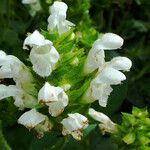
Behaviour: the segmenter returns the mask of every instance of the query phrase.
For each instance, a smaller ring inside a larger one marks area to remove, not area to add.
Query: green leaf
[[[4,137],[2,131],[2,123],[0,119],[0,149],[3,150],[11,150],[11,149]]]
[[[133,133],[128,133],[122,140],[127,144],[132,144],[135,140],[135,134]]]

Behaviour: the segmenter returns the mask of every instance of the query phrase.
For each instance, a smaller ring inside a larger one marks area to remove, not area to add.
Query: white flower
[[[61,87],[57,87],[51,86],[47,81],[44,86],[43,86],[39,92],[38,97],[38,99],[40,103],[45,103],[48,107],[49,105],[49,113],[52,114],[50,115],[55,117],[61,114],[66,106],[68,105],[68,97],[67,95]]]
[[[32,109],[32,110],[26,112],[18,119],[18,123],[23,125],[27,128],[29,129],[33,128],[42,122],[46,119],[46,116],[36,111],[36,109]]]
[[[88,124],[88,119],[84,116],[78,113],[73,113],[75,114],[71,114],[67,115],[70,117],[63,119],[61,123],[63,124],[63,129],[62,133],[64,136],[70,134],[77,140],[81,140],[81,136],[83,135],[82,130],[86,128],[87,128]]]
[[[33,65],[33,70],[39,75],[43,77],[46,77],[50,75],[52,71],[53,70],[55,69],[55,65],[58,61],[60,56],[59,55],[59,54],[53,46],[49,44],[48,44],[41,46],[37,48],[33,48],[30,53],[30,59]]]
[[[48,40],[45,39],[43,35],[42,35],[37,31],[35,31],[25,39],[23,48],[26,49],[27,49],[26,45],[28,45],[33,48],[31,49],[30,56],[31,63],[33,64],[33,70],[39,75],[43,77],[46,77],[50,75],[52,71],[53,70],[55,69],[55,65],[58,61],[60,57],[58,52],[57,51],[53,45],[52,47],[52,42]]]
[[[95,120],[100,122],[99,126],[103,134],[105,134],[105,132],[113,133],[115,131],[116,127],[115,128],[115,123],[112,122],[109,117],[104,114],[100,112],[95,111],[94,109],[90,108],[89,111],[89,115]]]
[[[22,0],[22,3],[25,4],[30,4],[37,3],[39,1],[37,0]]]
[[[35,47],[34,46],[38,47],[43,45],[50,44],[52,45],[52,42],[48,40],[45,39],[44,36],[39,33],[39,31],[35,30],[31,35],[30,33],[24,41],[23,45],[23,49],[28,49],[27,45],[31,47]]]
[[[106,65],[103,69],[99,69],[99,72],[98,72],[96,77],[91,81],[89,89],[87,90],[85,96],[85,100],[86,98],[88,102],[93,102],[94,100],[98,100],[100,106],[105,107],[106,107],[108,99],[108,98],[110,94],[113,90],[110,85],[116,85],[122,83],[120,82],[126,79],[125,75],[121,72],[111,67],[107,66]]]
[[[70,26],[74,26],[74,24],[66,20],[66,14],[68,7],[64,2],[61,2],[55,1],[53,5],[50,8],[50,12],[51,14],[48,19],[48,30],[50,30],[50,31],[55,29],[56,28],[58,29],[58,33],[61,34],[70,30]]]
[[[120,48],[123,44],[123,39],[119,36],[113,33],[107,33],[103,35],[102,36],[102,37],[95,41],[92,46],[91,50],[90,50],[86,60],[84,68],[84,72],[87,74],[92,72],[98,68],[103,66],[105,62],[104,58],[105,58],[104,50],[112,50]]]
[[[108,62],[107,66],[108,64],[111,68],[112,67],[117,70],[128,71],[129,71],[132,65],[132,61],[128,58],[127,57],[123,57],[117,56],[119,57],[115,57],[109,62]]]

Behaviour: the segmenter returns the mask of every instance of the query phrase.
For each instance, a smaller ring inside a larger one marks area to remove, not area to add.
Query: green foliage
[[[3,135],[2,130],[2,124],[0,119],[0,146],[1,150],[11,150],[11,149],[7,143]]]
[[[122,121],[121,125],[117,125],[118,130],[116,133],[112,134],[113,139],[116,144],[117,144],[120,149],[121,150],[127,150],[125,149],[134,150],[132,149],[142,150],[149,149],[150,139],[150,120],[147,109],[145,108],[141,109],[134,107],[133,106],[132,114],[124,113],[122,113],[123,117],[122,116]]]

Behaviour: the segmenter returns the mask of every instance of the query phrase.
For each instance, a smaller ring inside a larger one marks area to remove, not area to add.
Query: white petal
[[[51,102],[58,101],[58,95],[64,90],[58,87],[51,86],[47,81],[45,84],[40,90],[38,94],[38,99],[40,103],[47,103]]]
[[[108,61],[108,65],[112,67],[117,70],[128,71],[129,71],[132,65],[132,62],[129,58],[125,57],[119,57],[121,56],[113,58],[109,63]]]
[[[7,86],[2,84],[0,84],[0,100],[5,99],[3,98],[11,97],[12,95],[12,97],[17,95],[21,93],[23,92],[19,90],[21,89],[18,89],[15,85],[11,85]]]
[[[24,41],[23,45],[23,49],[28,49],[27,45],[31,47],[36,46],[41,46],[47,44],[53,45],[52,44],[52,42],[48,40],[45,40],[44,36],[40,34],[36,29],[32,34],[28,35],[28,36]]]
[[[93,48],[89,51],[85,64],[84,69],[85,71],[83,72],[87,73],[87,74],[92,72],[98,68],[102,66],[103,66],[104,62],[105,62],[104,58],[105,58],[104,50],[102,50]]]
[[[49,44],[45,45],[44,45],[37,48],[33,48],[30,53],[30,58],[33,65],[33,70],[39,75],[43,77],[49,76],[54,68],[56,63],[58,62],[59,58],[59,54],[54,47]]]
[[[64,109],[68,104],[68,98],[67,94],[63,91],[61,91],[58,95],[58,101],[49,103],[46,104],[49,106],[49,112],[51,115],[51,116],[55,117],[61,114],[64,110]],[[56,88],[58,88],[57,86]]]
[[[42,122],[46,119],[46,116],[36,111],[36,109],[32,109],[32,110],[26,112],[18,119],[18,123],[24,125],[25,127],[30,129],[35,127],[37,125]]]
[[[94,99],[99,101],[99,105],[103,107],[106,107],[108,99],[109,96],[113,89],[112,89],[110,85],[106,84],[95,84],[91,83],[92,95],[92,96]]]
[[[120,84],[121,82],[122,81],[126,79],[125,75],[121,72],[113,68],[109,67],[105,67],[97,76],[93,81],[94,82],[97,84],[99,84],[103,83],[113,85]]]
[[[116,49],[120,48],[123,44],[124,41],[123,40],[120,36],[113,33],[107,33],[103,35],[102,36],[102,37],[94,42],[93,47],[93,48],[97,49],[110,50]]]
[[[61,123],[63,124],[63,129],[62,134],[64,135],[71,134],[76,140],[80,140],[82,135],[82,130],[86,128],[88,126],[88,122],[87,118],[82,115],[78,113],[73,113],[75,114],[71,114],[67,115],[70,117],[63,119]]]

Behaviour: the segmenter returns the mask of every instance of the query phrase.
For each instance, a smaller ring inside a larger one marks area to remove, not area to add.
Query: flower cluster
[[[126,79],[125,75],[119,70],[125,71],[129,71],[132,65],[132,64],[131,60],[126,57],[121,57],[119,56],[114,58],[110,61],[109,62],[105,62],[105,55],[104,50],[114,50],[120,48],[123,44],[123,39],[119,36],[113,33],[107,33],[103,35],[102,36],[102,37],[95,41],[87,57],[85,65],[85,73],[87,74],[92,72],[98,69],[98,71],[95,78],[92,80],[90,86],[85,95],[85,99],[89,100],[87,101],[92,101],[97,100],[99,101],[99,105],[106,108],[108,97],[112,91],[111,85],[114,85],[121,84],[121,80],[122,81]]]
[[[104,50],[112,50],[120,48],[123,44],[123,39],[118,35],[111,33],[107,33],[103,35],[97,40],[94,43],[87,56],[83,48],[79,48],[76,41],[73,40],[77,37],[72,37],[72,35],[76,36],[71,29],[74,24],[66,20],[67,5],[65,3],[56,1],[50,8],[50,15],[48,19],[48,32],[42,34],[36,30],[27,36],[23,44],[23,49],[30,51],[29,60],[31,64],[27,66],[16,57],[11,55],[6,55],[4,51],[0,50],[0,79],[4,79],[8,78],[12,79],[16,83],[8,86],[0,83],[0,100],[9,97],[13,97],[15,106],[16,106],[21,110],[31,109],[21,115],[17,122],[23,125],[27,128],[30,129],[34,128],[40,137],[46,132],[50,131],[56,126],[61,124],[62,133],[64,136],[70,134],[77,140],[80,140],[84,129],[88,127],[89,122],[86,114],[80,109],[80,105],[88,105],[98,99],[100,106],[106,107],[108,97],[112,91],[111,85],[119,84],[126,79],[125,75],[121,71],[128,71],[131,67],[132,63],[127,57],[114,57],[110,62],[105,62],[105,57]],[[95,120],[100,122],[99,126],[103,133],[108,132],[112,133],[116,130],[116,126],[106,115],[91,108],[88,111],[88,115],[92,117]],[[55,34],[56,32],[57,38],[51,38],[51,34]],[[22,1],[25,3],[37,2],[35,1]],[[75,104],[79,108],[71,109]],[[88,79],[88,82],[84,84]],[[58,119],[54,119],[58,117]]]

